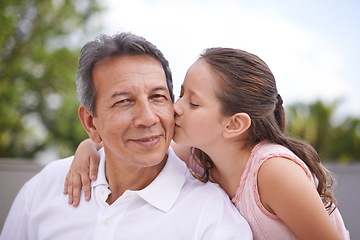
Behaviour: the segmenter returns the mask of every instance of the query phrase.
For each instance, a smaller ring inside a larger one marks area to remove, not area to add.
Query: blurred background
[[[259,0],[196,0],[171,1],[167,0],[71,0],[9,0],[0,2],[0,160],[0,188],[2,193],[0,211],[1,227],[13,199],[22,184],[47,163],[73,154],[80,141],[87,137],[77,116],[78,104],[75,81],[79,50],[87,41],[92,40],[100,33],[112,34],[127,30],[144,37],[158,47],[169,61],[173,74],[175,96],[179,95],[181,85],[188,68],[206,47],[228,47],[239,48],[257,55],[267,63],[275,76],[279,92],[283,99],[287,114],[287,131],[290,136],[305,140],[315,147],[324,163],[338,177],[338,186],[334,190],[347,227],[353,239],[360,239],[360,208],[356,202],[360,197],[360,93],[360,30],[360,2],[353,0],[337,1],[333,0],[305,1]]]

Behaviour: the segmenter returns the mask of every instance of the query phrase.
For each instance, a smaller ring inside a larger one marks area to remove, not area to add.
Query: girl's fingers
[[[72,193],[72,203],[73,207],[77,207],[79,205],[81,192],[81,176],[78,174],[74,175],[72,175],[72,183],[71,187]],[[68,188],[69,193],[70,192],[70,188]]]
[[[67,189],[68,199],[68,203],[71,204],[73,203],[73,177],[72,173],[69,172],[67,175],[67,180],[68,178],[67,185]]]
[[[100,160],[98,155],[94,156],[91,156],[89,162],[90,163],[89,170],[89,178],[94,181],[95,179],[96,181],[97,177],[99,162]]]
[[[70,175],[70,172],[68,172],[66,176],[64,184],[64,188],[63,192],[64,194],[68,194],[68,183]]]
[[[89,201],[91,197],[91,182],[89,178],[87,173],[82,175],[81,174],[81,178],[84,192],[86,202],[87,201]],[[80,185],[80,189],[81,191],[81,187]]]

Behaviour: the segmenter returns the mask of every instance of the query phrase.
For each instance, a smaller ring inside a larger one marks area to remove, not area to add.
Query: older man
[[[130,33],[122,33],[111,37],[103,36],[86,44],[81,51],[77,76],[77,84],[80,101],[79,116],[85,130],[94,142],[102,142],[104,147],[100,152],[100,166],[97,180],[92,182],[91,187],[93,198],[76,208],[66,204],[66,195],[62,194],[62,184],[71,163],[72,157],[51,163],[41,172],[24,185],[13,204],[1,235],[1,239],[252,239],[251,231],[248,225],[230,202],[223,190],[213,183],[204,184],[193,178],[183,162],[177,158],[169,146],[174,132],[174,118],[171,73],[166,60],[156,47],[144,39]]]

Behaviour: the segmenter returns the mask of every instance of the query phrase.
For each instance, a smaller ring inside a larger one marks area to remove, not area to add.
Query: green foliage
[[[88,24],[92,16],[101,10],[96,0],[48,0],[9,0],[0,2],[0,20],[1,24],[0,45],[0,157],[23,157],[30,158],[40,151],[52,146],[60,150],[59,154],[62,158],[72,153],[80,141],[86,137],[86,133],[82,128],[77,115],[78,100],[76,92],[75,77],[80,44],[72,40],[85,35],[90,27]]]
[[[317,151],[323,161],[338,161],[346,163],[354,161],[360,161],[360,120],[355,118],[348,117],[344,121],[337,125],[333,124],[335,111],[338,105],[337,101],[327,105],[321,101],[317,101],[308,105],[302,103],[298,103],[290,106],[286,109],[288,121],[287,131],[290,136],[295,138],[304,140],[313,146]]]
[[[349,117],[340,125],[335,127],[331,133],[331,141],[329,142],[329,146],[327,150],[328,155],[337,160],[341,162],[348,163],[354,161],[360,161],[360,119]]]

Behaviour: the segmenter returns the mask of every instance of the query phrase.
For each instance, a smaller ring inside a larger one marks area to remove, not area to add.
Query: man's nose
[[[157,123],[159,120],[158,116],[157,116],[155,107],[149,102],[145,102],[139,104],[136,109],[136,116],[134,121],[134,125],[137,127],[150,127]]]

